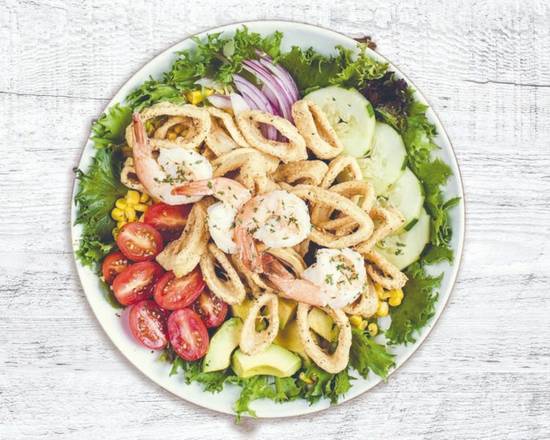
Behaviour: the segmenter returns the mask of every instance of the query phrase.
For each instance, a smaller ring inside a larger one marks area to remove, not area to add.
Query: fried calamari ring
[[[372,264],[367,264],[367,272],[374,282],[375,282],[387,290],[390,290],[402,288],[406,283],[408,279],[407,276],[380,254],[372,249],[369,253],[361,254]]]
[[[358,202],[358,205],[364,212],[369,213],[376,202],[376,196],[373,185],[369,182],[364,180],[352,180],[336,184],[329,189],[351,200]],[[335,210],[333,208],[319,205],[314,205],[311,211],[311,219],[312,223],[321,228],[327,230],[333,230],[354,224],[353,219],[346,216],[340,216],[336,219],[329,219]]]
[[[349,174],[347,175],[351,178],[346,180],[363,180],[363,176],[360,168],[355,158],[351,156],[342,155],[332,160],[329,164],[328,169],[320,185],[323,188],[327,188],[331,187],[341,173],[347,170]]]
[[[266,291],[271,293],[272,289],[264,282],[259,274],[252,271],[245,266],[242,261],[237,254],[230,255],[230,257],[234,267],[239,274],[245,281],[248,287],[251,294],[255,297],[259,296]]]
[[[292,248],[303,258],[309,252],[309,248],[311,243],[311,240],[307,239]]]
[[[294,103],[292,107],[292,116],[297,129],[304,138],[307,146],[314,154],[318,159],[331,159],[337,156],[343,151],[344,147],[330,123],[324,112],[313,102],[305,100],[299,100]]]
[[[290,162],[279,166],[273,176],[276,182],[282,181],[291,184],[301,184],[320,185],[321,182],[329,167],[322,161],[318,160],[304,160],[302,161]]]
[[[363,291],[359,297],[352,303],[344,307],[343,310],[347,315],[359,315],[365,318],[369,318],[375,314],[378,308],[379,303],[378,296],[371,278],[367,277],[367,282]]]
[[[265,293],[255,299],[243,324],[239,345],[241,350],[245,353],[251,355],[258,353],[266,349],[273,341],[277,335],[279,327],[278,300],[278,296],[271,293]],[[267,328],[259,332],[256,329],[256,324],[258,319],[263,319],[267,317],[268,323]],[[261,308],[267,309],[268,315],[261,315]]]
[[[249,110],[238,113],[236,117],[237,123],[244,137],[251,146],[265,153],[280,158],[284,163],[289,162],[307,159],[306,145],[305,141],[298,131],[295,126],[285,119],[268,113],[257,110]],[[274,126],[288,141],[285,142],[267,139],[262,133],[259,126],[261,124],[266,124]]]
[[[321,309],[330,316],[339,328],[338,345],[335,351],[331,355],[324,350],[316,343],[316,336],[312,334],[310,327],[308,316],[312,306],[304,303],[299,303],[297,310],[297,320],[300,338],[307,354],[313,361],[318,366],[325,371],[335,374],[341,371],[347,367],[349,360],[349,355],[352,339],[351,327],[348,318],[344,312],[340,309],[336,310],[329,308]]]
[[[170,129],[171,128],[185,121],[185,117],[177,116],[170,117],[155,130],[152,137],[159,139],[165,139]]]
[[[228,304],[239,304],[245,299],[246,293],[245,288],[237,272],[224,252],[219,249],[213,243],[209,243],[207,248],[208,250],[202,256],[200,260],[200,267],[205,282],[212,293]],[[223,276],[218,275],[216,266],[220,267],[223,271]]]
[[[269,248],[264,251],[268,253],[279,260],[297,276],[300,276],[306,268],[306,265],[301,256],[292,248]]]
[[[164,249],[156,258],[157,262],[167,271],[172,270],[177,277],[181,277],[192,271],[198,264],[207,247],[208,238],[207,221],[207,202],[203,201],[194,204],[191,210],[184,230],[180,238],[169,243]]]
[[[370,237],[373,231],[373,222],[367,213],[350,200],[343,196],[335,192],[309,185],[298,185],[289,189],[289,192],[293,193],[299,197],[313,204],[318,204],[326,206],[342,212],[343,214],[352,218],[357,225],[356,230],[345,236],[339,237],[329,232],[323,230],[314,224],[311,232],[308,238],[322,246],[330,248],[341,248],[354,246]]]
[[[128,157],[125,161],[122,169],[120,175],[120,179],[122,184],[128,188],[136,190],[142,192],[146,192],[137,175],[134,164],[134,161],[132,157]]]
[[[187,126],[189,132],[184,136],[178,136],[175,141],[153,137],[149,139],[152,149],[165,148],[182,148],[195,149],[203,142],[210,131],[211,127],[211,119],[207,109],[188,104],[182,105],[178,105],[166,102],[160,102],[140,112],[141,119],[144,124],[149,120],[159,116],[169,116],[168,121],[159,128],[155,133],[166,134],[169,128],[177,124],[183,124]],[[132,124],[126,128],[126,140],[128,145],[133,148],[134,142]],[[175,117],[182,118],[176,120],[169,117]]]
[[[249,146],[236,125],[235,122],[230,114],[220,109],[213,107],[208,107],[207,110],[211,116],[211,129],[206,138],[205,143],[214,154],[218,156],[240,147],[249,147]]]
[[[404,224],[405,219],[400,212],[393,208],[374,207],[370,212],[370,216],[375,222],[375,228],[372,237],[356,246],[355,250],[360,253],[364,254],[370,252],[377,243],[400,228]]]

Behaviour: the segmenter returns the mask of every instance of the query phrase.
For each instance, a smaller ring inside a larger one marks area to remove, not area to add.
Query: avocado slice
[[[300,355],[301,357],[306,358],[307,356],[305,352],[305,349],[299,335],[298,325],[296,320],[293,320],[283,329],[279,331],[274,341],[274,344],[278,345],[288,350]]]
[[[272,375],[278,377],[288,377],[295,373],[301,366],[302,362],[300,357],[285,348],[272,344],[265,350],[254,355],[248,355],[237,349],[232,358],[232,370],[240,377],[245,378],[257,375]]]
[[[210,372],[226,369],[230,364],[231,355],[233,351],[239,344],[242,327],[242,319],[235,317],[224,322],[211,339],[209,348],[203,363],[203,372]]]
[[[289,321],[294,317],[297,306],[296,301],[279,297],[278,302],[279,323],[279,327],[281,330],[285,328]]]
[[[334,341],[337,336],[337,329],[334,328],[334,323],[331,317],[324,312],[320,309],[316,308],[312,308],[310,312],[308,317],[310,328],[323,338],[330,342]]]
[[[244,321],[248,315],[249,309],[251,308],[252,304],[253,301],[247,298],[246,298],[239,304],[237,304],[231,305],[231,308],[233,316],[241,318],[243,322]]]
[[[296,302],[291,300],[279,297],[278,301],[279,321],[279,326],[282,330],[293,317],[294,317],[297,306]],[[248,315],[251,305],[252,307],[253,300],[249,299],[245,299],[242,303],[233,305],[231,305],[233,316],[239,317],[244,321]]]

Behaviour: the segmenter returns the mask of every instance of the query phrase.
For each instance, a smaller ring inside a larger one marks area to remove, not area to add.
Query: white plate
[[[86,296],[99,322],[115,345],[127,358],[134,365],[154,382],[183,399],[213,410],[233,414],[232,406],[239,393],[239,388],[228,384],[220,394],[205,393],[198,384],[185,385],[182,375],[169,376],[170,365],[157,361],[158,353],[143,348],[135,343],[121,319],[105,299],[96,275],[76,261],[76,266]],[[280,21],[258,21],[245,23],[251,31],[268,34],[278,30],[284,33],[282,48],[288,51],[293,44],[304,47],[313,46],[317,51],[327,54],[333,53],[336,45],[352,48],[356,48],[356,42],[347,36],[311,25]],[[396,369],[400,367],[415,351],[428,335],[444,308],[456,279],[462,252],[464,236],[464,201],[451,211],[453,233],[452,246],[455,256],[454,263],[450,266],[446,264],[433,268],[434,272],[445,272],[435,315],[417,338],[416,344],[391,348],[396,355]],[[157,77],[163,72],[169,69],[175,57],[175,52],[193,47],[194,43],[188,38],[165,51],[152,60],[130,78],[109,103],[108,107],[122,100],[135,88],[151,76]],[[251,404],[259,417],[287,417],[315,412],[330,406],[328,401],[321,401],[311,406],[303,400],[280,404],[267,400],[260,400]],[[437,116],[430,108],[427,116],[436,126],[439,134],[435,140],[441,148],[438,154],[452,169],[454,174],[449,180],[446,190],[446,195],[463,197],[462,183],[456,159],[450,142]],[[372,372],[366,380],[359,378],[354,381],[351,389],[340,402],[354,398],[373,387],[382,380]],[[79,164],[80,169],[85,170],[89,167],[94,151],[92,143],[88,140]],[[239,23],[213,29],[197,35],[199,39],[213,32],[223,32],[229,34],[244,23]],[[72,226],[73,250],[77,249],[81,231],[80,227]],[[76,210],[73,202],[70,223],[74,225]],[[412,84],[395,66],[391,65],[392,70]],[[371,50],[370,55],[381,60],[388,61]],[[417,91],[417,99],[425,103],[425,98]]]

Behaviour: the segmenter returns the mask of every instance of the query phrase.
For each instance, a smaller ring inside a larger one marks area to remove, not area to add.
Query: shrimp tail
[[[213,186],[211,179],[207,179],[201,180],[187,182],[184,184],[176,187],[171,190],[171,195],[201,196],[213,195],[214,191]]]
[[[137,147],[142,147],[146,144],[147,140],[147,134],[139,113],[135,112],[132,116],[133,126],[133,134],[135,143]]]
[[[287,270],[283,264],[275,258],[268,254],[264,254],[262,260],[264,267],[264,273],[269,280],[284,297],[308,304],[314,306],[323,307],[327,305],[327,300],[321,289],[313,283],[307,280],[295,278],[291,272]]]
[[[255,242],[253,238],[245,228],[241,227],[236,227],[234,232],[235,242],[239,250],[239,256],[244,265],[250,270],[257,273],[263,273],[264,269],[262,255],[258,250]]]

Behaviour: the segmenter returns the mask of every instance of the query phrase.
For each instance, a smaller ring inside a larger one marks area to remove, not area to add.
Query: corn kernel
[[[173,131],[178,135],[182,133],[184,128],[181,124],[179,124],[174,127],[173,126]]]
[[[363,320],[360,325],[359,328],[359,329],[364,330],[366,329],[369,324],[370,323],[366,320]]]
[[[150,198],[148,194],[144,193],[143,192],[140,196],[140,200],[138,200],[142,203],[145,203],[149,201]]]
[[[133,206],[134,209],[139,212],[144,212],[148,209],[148,205],[147,205],[143,203],[139,203]]]
[[[385,300],[389,298],[390,296],[390,292],[383,289],[383,287],[378,284],[375,284],[375,289],[379,299],[381,300]]]
[[[111,217],[116,221],[121,221],[125,220],[125,214],[123,210],[118,208],[113,208],[111,212]]]
[[[388,301],[390,306],[395,307],[399,306],[401,303],[403,299],[404,295],[402,289],[396,289],[391,291],[391,293],[390,297]]]
[[[196,105],[203,101],[203,96],[201,92],[201,91],[197,90],[189,92],[185,95],[190,104]]]
[[[121,199],[117,199],[115,203],[115,206],[120,209],[123,210],[126,208],[127,204],[126,200],[123,198],[119,198]]]
[[[133,207],[129,206],[127,206],[124,212],[126,216],[127,221],[130,222],[134,222],[136,219],[137,218],[136,211]]]
[[[367,328],[371,336],[376,336],[378,333],[378,327],[376,323],[373,322],[369,324]]]
[[[214,90],[209,88],[205,88],[203,91],[203,95],[206,97],[211,96],[213,93],[214,95]]]
[[[128,223],[125,221],[118,221],[117,224],[117,228],[120,229]]]
[[[117,227],[116,227],[112,229],[112,233],[114,240],[115,238],[115,241],[118,236],[119,232],[119,228]]]
[[[171,141],[175,141],[177,137],[177,134],[174,132],[172,131],[167,134],[167,139]]]
[[[389,311],[389,307],[387,302],[380,302],[377,309],[376,316],[380,317],[384,317],[388,315]]]
[[[354,315],[349,318],[349,320],[351,325],[355,327],[359,327],[361,325],[362,321],[362,320],[361,316],[355,315]]]
[[[133,190],[129,190],[126,195],[126,198],[127,204],[132,205],[139,203],[140,197],[140,193],[137,191]]]
[[[307,376],[304,372],[301,372],[299,375],[299,379],[308,384],[312,384],[313,382],[313,380]]]

